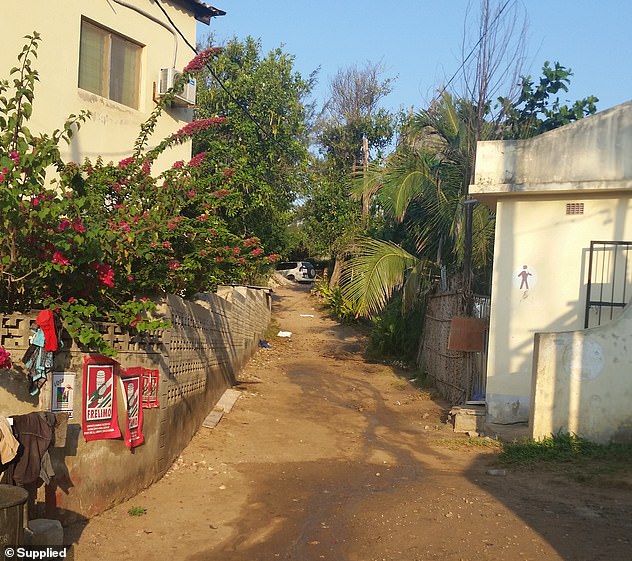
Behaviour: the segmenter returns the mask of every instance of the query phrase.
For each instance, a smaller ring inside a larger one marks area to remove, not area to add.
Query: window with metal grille
[[[566,215],[580,215],[584,214],[584,203],[582,202],[580,203],[567,203],[566,206]]]
[[[79,73],[78,83],[79,87],[133,108],[138,108],[141,46],[111,31],[96,25],[84,19],[81,24],[81,35]]]

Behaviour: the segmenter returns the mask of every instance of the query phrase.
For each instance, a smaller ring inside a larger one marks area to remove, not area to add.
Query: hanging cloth
[[[54,355],[52,351],[45,351],[45,337],[43,329],[39,328],[36,332],[34,336],[31,344],[23,356],[22,360],[28,371],[28,376],[30,384],[29,390],[31,395],[37,395],[47,380],[49,373],[52,371],[54,362]]]
[[[13,460],[17,454],[19,446],[19,442],[15,438],[11,426],[5,416],[0,416],[0,464],[7,464]]]
[[[45,339],[44,350],[47,351],[54,352],[58,350],[58,343],[53,312],[49,309],[45,309],[40,312],[37,317],[36,320],[37,325],[42,329]]]

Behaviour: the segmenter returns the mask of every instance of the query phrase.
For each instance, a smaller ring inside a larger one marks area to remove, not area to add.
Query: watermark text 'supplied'
[[[4,549],[4,557],[5,561],[9,561],[23,559],[31,559],[45,561],[62,560],[72,561],[73,557],[70,547],[66,546],[6,546]]]

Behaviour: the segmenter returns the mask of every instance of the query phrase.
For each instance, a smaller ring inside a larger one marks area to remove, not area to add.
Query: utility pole
[[[366,135],[367,134],[363,134],[362,142],[363,156],[363,170],[364,174],[363,177],[366,185],[369,159],[369,152],[368,139]],[[365,187],[362,197],[362,215],[366,217],[369,213],[369,196]]]

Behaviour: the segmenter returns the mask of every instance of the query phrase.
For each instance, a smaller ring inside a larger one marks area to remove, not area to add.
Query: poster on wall
[[[125,426],[125,435],[124,439],[126,446],[130,449],[144,443],[144,437],[142,431],[143,414],[141,404],[141,375],[129,375],[131,370],[137,370],[133,368],[123,371],[121,379],[123,394],[126,406],[127,418]]]
[[[159,407],[158,396],[159,374],[158,370],[143,369],[142,378],[142,408],[155,408]]]
[[[97,355],[85,357],[83,372],[83,395],[84,399],[82,425],[85,441],[115,438],[119,438],[121,434],[118,424],[117,411],[115,377],[118,373],[118,363],[108,357]]]
[[[64,412],[68,413],[68,418],[73,418],[74,396],[76,374],[68,372],[53,372],[52,377],[52,396],[51,411],[54,413]]]

